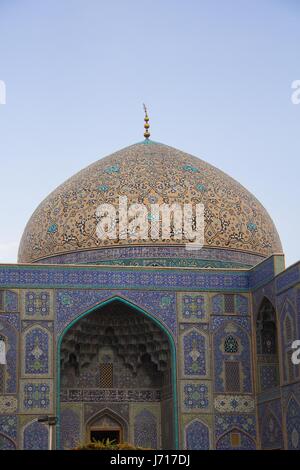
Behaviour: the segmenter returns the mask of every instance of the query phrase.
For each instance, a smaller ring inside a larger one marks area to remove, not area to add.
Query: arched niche
[[[107,439],[113,440],[116,442],[123,442],[128,440],[128,424],[126,420],[116,412],[109,408],[105,408],[91,417],[87,422],[85,426],[86,438],[87,441],[94,441],[92,440],[101,441]]]
[[[279,386],[280,381],[279,376],[279,366],[278,343],[278,328],[275,308],[271,302],[267,297],[264,297],[259,308],[256,320],[256,348],[257,370],[257,375],[258,391],[263,392],[269,389]]]
[[[157,318],[130,302],[120,297],[115,297],[103,302],[80,315],[67,326],[58,340],[57,351],[57,413],[60,417],[60,402],[63,401],[65,406],[70,399],[77,404],[97,403],[98,408],[103,401],[113,409],[113,403],[119,401],[130,404],[141,401],[160,403],[162,409],[171,403],[166,423],[163,419],[160,432],[167,436],[167,429],[172,428],[172,433],[169,441],[165,440],[166,448],[178,448],[178,424],[176,366],[176,349],[173,336]],[[59,420],[57,428],[57,447],[60,448],[60,436],[64,431]],[[128,381],[126,374],[122,374],[118,368],[121,362],[130,376]],[[128,324],[121,325],[121,320],[126,319],[130,320]],[[87,330],[88,339],[80,340]],[[107,381],[100,380],[105,376]],[[125,335],[130,336],[129,342]],[[134,328],[138,323],[139,329]],[[100,358],[104,362],[99,363]],[[108,353],[104,354],[106,348]]]

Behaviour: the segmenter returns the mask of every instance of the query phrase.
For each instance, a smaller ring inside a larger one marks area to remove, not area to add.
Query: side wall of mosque
[[[300,339],[300,263],[282,271],[282,256],[273,256],[252,269],[194,269],[108,266],[0,265],[0,340],[5,344],[6,364],[0,364],[0,449],[46,449],[48,445],[48,426],[37,422],[38,417],[46,415],[58,416],[56,448],[72,448],[85,440],[88,426],[116,420],[123,428],[124,439],[141,446],[188,449],[234,449],[279,448],[300,449],[300,366],[293,366],[291,360],[291,344],[293,339]],[[168,341],[172,355],[171,379],[172,397],[167,394],[158,397],[146,383],[142,385],[143,393],[133,388],[107,389],[88,388],[84,391],[74,388],[61,389],[60,364],[61,342],[72,324],[78,319],[115,299],[122,302],[157,325]]]

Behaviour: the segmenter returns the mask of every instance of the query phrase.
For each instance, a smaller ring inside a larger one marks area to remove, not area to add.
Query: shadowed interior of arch
[[[61,444],[64,449],[77,445],[64,425],[64,412],[71,404],[78,403],[81,409],[79,428],[84,430],[79,440],[104,440],[108,438],[117,442],[127,441],[140,446],[150,448],[174,448],[172,365],[172,353],[167,335],[156,323],[133,307],[119,300],[115,299],[91,312],[74,323],[63,336],[60,353]],[[128,422],[128,426],[122,425],[105,413],[97,423],[90,424],[90,413],[97,414],[107,407],[119,414]]]

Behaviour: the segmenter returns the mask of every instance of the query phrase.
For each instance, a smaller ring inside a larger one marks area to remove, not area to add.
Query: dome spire
[[[149,127],[150,129],[149,120],[146,104],[143,104],[145,115],[144,122],[145,120],[144,126],[145,130],[144,135],[145,139],[148,140],[150,136]]]

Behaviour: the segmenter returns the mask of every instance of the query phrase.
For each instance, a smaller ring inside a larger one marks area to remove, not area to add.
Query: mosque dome
[[[276,229],[269,215],[257,199],[239,183],[215,167],[196,157],[166,145],[154,142],[146,138],[143,142],[132,145],[114,153],[92,164],[69,179],[55,190],[39,205],[26,226],[19,248],[19,263],[48,262],[71,262],[70,254],[80,253],[80,263],[89,262],[88,253],[115,247],[155,245],[156,249],[185,244],[176,240],[156,241],[150,240],[100,240],[96,234],[97,218],[95,212],[97,207],[103,203],[118,205],[119,196],[127,196],[129,203],[143,203],[147,206],[154,203],[203,203],[205,210],[205,240],[204,249],[217,252],[247,254],[252,258],[252,264],[275,253],[282,253],[282,246]]]

